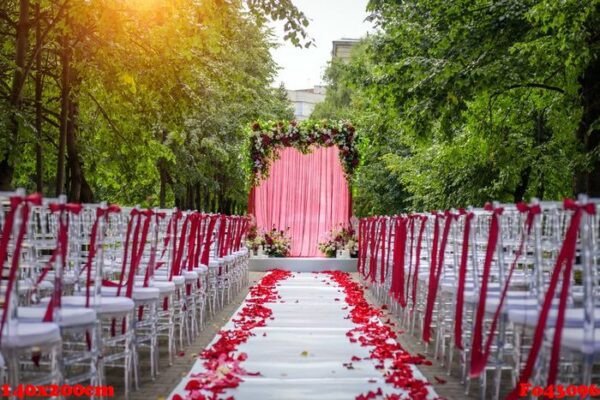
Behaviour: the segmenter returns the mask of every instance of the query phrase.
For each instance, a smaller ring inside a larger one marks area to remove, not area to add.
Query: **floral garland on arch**
[[[255,122],[252,126],[249,145],[249,158],[252,175],[252,186],[257,186],[261,179],[268,177],[271,162],[278,158],[278,150],[287,147],[294,147],[305,155],[312,151],[313,146],[329,147],[334,145],[338,146],[341,164],[347,179],[351,180],[359,163],[359,155],[355,141],[355,128],[348,122],[340,121],[336,122],[324,121],[318,122],[310,120],[299,122],[293,121],[287,122]]]

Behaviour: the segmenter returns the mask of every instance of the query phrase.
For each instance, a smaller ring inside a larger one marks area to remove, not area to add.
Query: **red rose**
[[[272,245],[273,244],[273,240],[269,235],[265,235],[265,241],[268,245]]]

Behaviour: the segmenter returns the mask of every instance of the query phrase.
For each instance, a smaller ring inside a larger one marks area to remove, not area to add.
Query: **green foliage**
[[[284,21],[289,40],[298,46],[311,45],[306,29],[308,19],[290,2],[246,0],[223,1],[163,0],[41,1],[39,19],[33,12],[34,1],[30,5],[31,25],[29,29],[26,62],[35,66],[25,80],[22,103],[17,109],[10,104],[11,86],[15,68],[15,22],[19,17],[19,3],[27,0],[11,0],[3,4],[0,14],[0,154],[10,154],[10,165],[15,166],[11,184],[35,191],[36,143],[41,143],[43,156],[43,181],[46,194],[54,195],[61,109],[62,83],[65,48],[71,51],[70,101],[76,133],[77,157],[82,165],[83,174],[95,198],[125,204],[158,205],[162,194],[166,205],[227,211],[242,211],[247,198],[242,153],[245,126],[252,120],[290,118],[292,113],[283,88],[270,88],[277,68],[270,54],[272,33],[265,23],[267,19]],[[43,119],[40,142],[35,126],[34,77],[39,73],[43,75]],[[42,49],[42,69],[38,71],[34,64],[37,25],[46,34]],[[14,140],[10,128],[15,118],[20,126]],[[67,186],[73,180],[69,169]]]
[[[441,2],[430,0],[395,1],[373,0],[369,3],[370,18],[378,28],[375,34],[362,41],[349,64],[331,63],[326,76],[332,88],[323,104],[314,111],[320,116],[348,114],[357,127],[362,160],[354,187],[357,214],[381,213],[478,205],[493,199],[510,202],[531,198],[556,199],[573,195],[576,176],[588,175],[598,167],[598,148],[589,145],[599,134],[596,127],[597,113],[587,104],[597,104],[583,85],[583,78],[597,82],[588,71],[598,61],[600,1],[507,0],[502,2],[458,0]],[[582,125],[586,128],[587,138],[581,135]]]

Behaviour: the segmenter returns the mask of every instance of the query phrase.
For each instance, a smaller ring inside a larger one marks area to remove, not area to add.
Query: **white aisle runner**
[[[247,342],[239,345],[238,350],[247,354],[247,359],[239,364],[248,372],[260,372],[260,376],[242,376],[243,382],[234,389],[229,389],[217,397],[225,399],[231,396],[238,400],[349,399],[382,389],[384,394],[398,393],[403,398],[408,398],[407,393],[386,383],[382,371],[375,368],[376,361],[368,358],[372,347],[363,347],[357,342],[351,343],[346,333],[357,326],[349,319],[345,319],[349,312],[343,291],[327,274],[295,273],[290,277],[280,282],[276,288],[280,299],[278,303],[266,303],[265,306],[273,311],[272,318],[267,320],[267,326],[255,328]],[[185,399],[189,392],[184,389],[191,375],[204,371],[203,361],[198,359],[188,375],[174,390],[171,395],[179,394]],[[416,367],[412,366],[414,379],[426,380]],[[222,329],[234,329],[231,319]],[[429,386],[429,398],[436,398],[435,392]]]

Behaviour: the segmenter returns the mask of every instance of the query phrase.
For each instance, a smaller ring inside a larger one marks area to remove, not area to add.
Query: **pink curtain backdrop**
[[[251,191],[249,201],[249,212],[255,215],[258,228],[270,229],[274,226],[279,229],[289,228],[292,241],[291,256],[300,257],[309,257],[322,256],[317,247],[319,242],[336,225],[349,223],[351,215],[351,195],[338,156],[338,148],[334,146],[325,148],[317,147],[309,154],[304,155],[294,148],[285,148],[280,151],[280,158],[271,164],[269,177]]]

